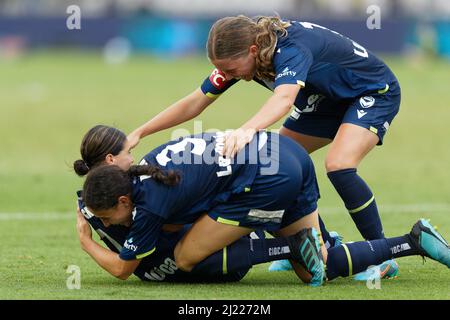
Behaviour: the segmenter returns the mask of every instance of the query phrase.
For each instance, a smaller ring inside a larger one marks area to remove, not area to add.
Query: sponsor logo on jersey
[[[297,109],[299,108],[294,108],[294,109],[291,114],[290,117],[295,120],[298,120],[301,114],[301,110]]]
[[[225,86],[227,81],[224,73],[216,68],[217,69],[214,69],[209,78],[210,81],[213,85],[215,87],[218,89],[223,89]]]
[[[375,98],[374,98],[371,96],[363,96],[365,97],[361,97],[359,101],[362,108],[369,108],[373,106],[375,102]]]
[[[303,113],[307,113],[316,111],[318,106],[325,97],[323,95],[319,94],[313,94],[309,96],[307,100],[307,106],[301,109],[302,114]]]
[[[359,119],[360,119],[366,115],[368,113],[363,110],[361,110],[357,109],[358,120]]]
[[[133,242],[133,238],[132,238],[125,240],[124,246],[125,248],[134,252],[137,251],[138,246],[134,245]]]
[[[275,76],[275,81],[280,78],[283,77],[288,76],[295,77],[296,73],[297,72],[289,70],[289,67],[286,67],[281,73],[277,74],[276,78]]]
[[[293,120],[298,120],[301,114],[304,113],[308,113],[315,112],[321,102],[321,101],[326,97],[320,94],[313,94],[308,97],[307,101],[307,105],[302,108],[295,107],[290,116]]]

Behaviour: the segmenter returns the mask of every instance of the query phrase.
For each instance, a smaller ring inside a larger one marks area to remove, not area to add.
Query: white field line
[[[450,203],[421,203],[417,204],[388,204],[379,206],[379,210],[382,214],[386,212],[393,213],[422,213],[425,215],[435,212],[450,212]],[[0,221],[29,220],[71,220],[76,221],[76,213],[74,212],[57,213],[27,212],[0,212]],[[319,210],[323,215],[334,214],[339,214],[347,211],[344,206],[329,207],[319,205]]]

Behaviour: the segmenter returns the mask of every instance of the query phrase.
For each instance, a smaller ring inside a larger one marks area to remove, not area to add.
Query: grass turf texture
[[[448,269],[429,259],[424,265],[419,257],[399,258],[400,272],[398,279],[381,282],[381,290],[369,290],[365,284],[347,279],[338,279],[320,288],[313,289],[301,284],[292,272],[267,273],[268,264],[254,267],[241,282],[230,284],[181,284],[143,283],[134,277],[124,282],[115,279],[100,268],[80,249],[75,229],[75,190],[79,189],[83,180],[75,176],[70,167],[74,160],[79,158],[79,146],[83,134],[94,125],[100,123],[116,126],[127,132],[199,86],[212,69],[205,59],[200,58],[166,61],[137,56],[124,65],[106,65],[98,55],[89,53],[44,52],[24,56],[14,61],[0,63],[0,135],[3,155],[0,160],[0,240],[3,245],[0,256],[0,299],[450,299],[450,274]],[[385,139],[385,145],[377,148],[367,156],[359,171],[373,189],[380,208],[386,236],[396,236],[407,232],[419,217],[431,218],[446,238],[450,239],[449,200],[450,188],[448,128],[450,94],[447,83],[450,66],[448,62],[435,60],[411,61],[398,58],[385,59],[398,77],[402,87],[402,107]],[[202,130],[236,128],[258,110],[270,92],[256,84],[243,82],[234,86],[200,116]],[[323,166],[326,149],[313,154],[322,196],[318,206],[329,230],[336,230],[345,236],[346,241],[359,241],[360,236],[339,198],[326,177]],[[172,138],[172,129],[144,139],[134,151],[136,160],[154,147]],[[81,290],[66,289],[67,266],[73,264],[81,267]],[[186,134],[194,132],[194,121],[178,126]]]

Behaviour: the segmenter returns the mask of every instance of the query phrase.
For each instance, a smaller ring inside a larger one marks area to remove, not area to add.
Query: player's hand
[[[256,132],[256,129],[244,129],[240,128],[234,131],[233,131],[227,135],[225,139],[225,143],[223,151],[223,156],[230,159],[234,157],[237,153],[245,147],[245,145],[251,141]]]
[[[130,150],[136,147],[138,144],[140,140],[140,136],[136,131],[131,132],[127,137],[128,142],[130,147]]]
[[[77,230],[80,241],[81,242],[84,240],[88,239],[92,239],[92,233],[91,228],[89,224],[86,220],[85,218],[78,207],[77,208]]]

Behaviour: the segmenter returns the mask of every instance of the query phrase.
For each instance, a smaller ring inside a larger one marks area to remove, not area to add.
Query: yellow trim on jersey
[[[374,133],[377,134],[378,133],[378,129],[372,126],[370,126],[369,130]]]
[[[146,253],[141,254],[136,256],[136,259],[141,259],[153,253],[156,249],[156,247],[154,248],[148,252]]]
[[[372,196],[371,199],[361,206],[355,209],[349,210],[347,211],[351,214],[359,212],[364,209],[368,207],[374,200],[374,196]]]
[[[223,264],[222,268],[223,270],[223,274],[227,274],[227,247],[224,247],[223,250]]]
[[[303,81],[299,80],[297,80],[297,84],[301,86],[301,87],[305,87],[305,83]]]
[[[230,219],[225,219],[221,217],[220,216],[217,220],[217,222],[225,224],[239,226],[239,222],[238,221],[228,220]]]
[[[251,190],[251,188],[247,187],[245,187],[244,192],[250,192]]]
[[[387,83],[386,86],[384,89],[378,91],[378,94],[382,94],[386,93],[389,89],[389,85]]]
[[[222,93],[218,94],[213,94],[209,92],[208,91],[205,95],[210,98],[213,99],[217,99],[221,94]]]
[[[348,261],[349,276],[351,276],[353,271],[352,268],[352,261],[350,253],[348,248],[346,244],[342,244],[343,247],[345,251]]]

